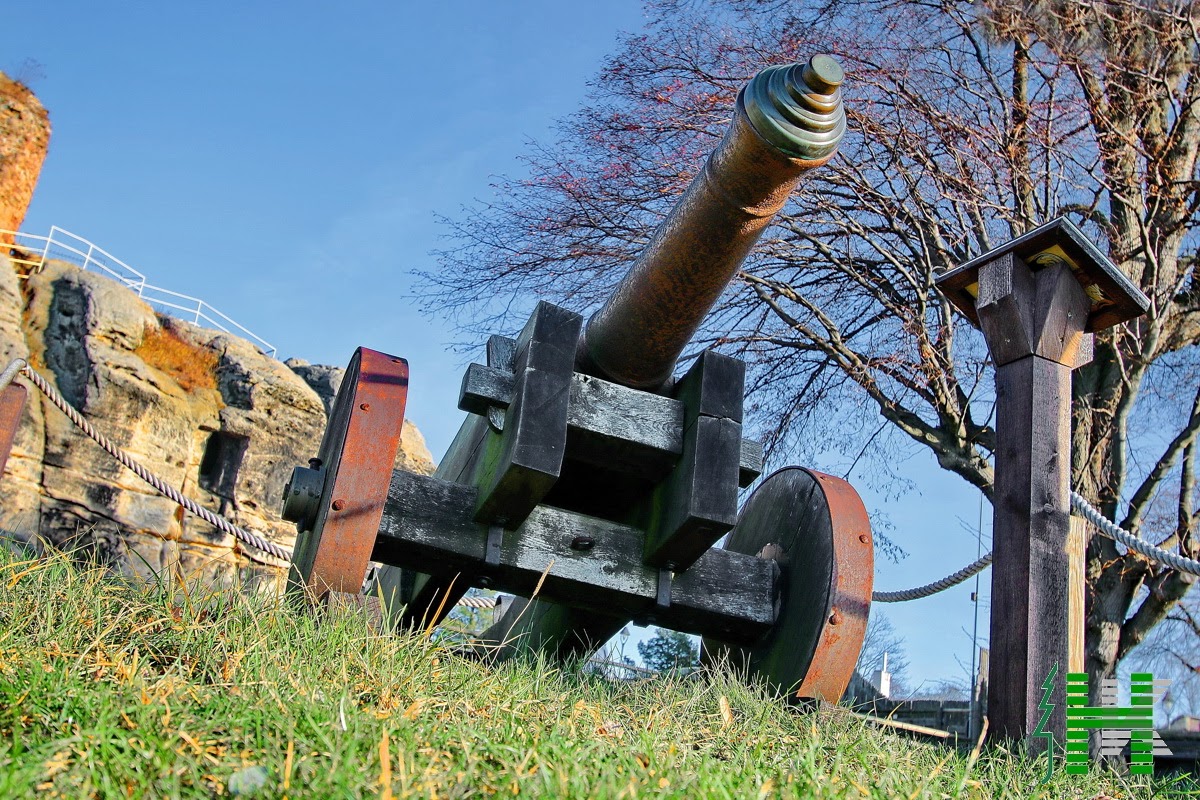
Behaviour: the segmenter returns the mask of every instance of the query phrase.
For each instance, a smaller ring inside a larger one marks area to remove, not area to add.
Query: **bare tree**
[[[970,700],[972,694],[971,684],[962,679],[945,679],[922,684],[904,697],[907,700],[965,701]]]
[[[555,147],[532,146],[527,179],[499,181],[496,198],[449,222],[453,246],[441,253],[441,269],[427,276],[431,309],[483,329],[505,324],[506,298],[535,294],[586,310],[615,283],[718,139],[739,86],[763,66],[832,51],[848,69],[845,97],[851,125],[837,160],[811,176],[745,265],[698,341],[742,354],[750,363],[750,412],[769,431],[769,450],[802,459],[841,452],[841,467],[883,481],[900,479],[891,468],[896,450],[926,447],[941,465],[991,497],[994,440],[991,368],[981,338],[933,287],[937,275],[1051,217],[1069,214],[1152,299],[1148,316],[1098,336],[1094,361],[1074,375],[1073,487],[1130,531],[1161,531],[1162,544],[1196,557],[1195,439],[1200,426],[1200,287],[1195,272],[1200,80],[1196,9],[1189,3],[1100,0],[1016,4],[959,0],[858,0],[784,3],[727,1],[710,3],[652,2],[646,31],[625,37],[598,77],[590,104],[565,122]],[[1103,677],[1179,602],[1194,578],[1152,563],[1096,535],[1088,545],[1087,667]]]
[[[1200,596],[1193,590],[1168,615],[1129,656],[1122,669],[1152,672],[1157,679],[1171,680],[1170,688],[1171,709],[1164,708],[1168,718],[1163,721],[1167,723],[1182,715],[1200,716],[1200,646]]]
[[[871,610],[862,648],[855,668],[859,675],[869,681],[874,681],[874,676],[883,666],[886,654],[888,670],[892,676],[892,696],[904,695],[908,684],[908,669],[909,665],[903,637],[898,634],[892,622],[877,605]]]

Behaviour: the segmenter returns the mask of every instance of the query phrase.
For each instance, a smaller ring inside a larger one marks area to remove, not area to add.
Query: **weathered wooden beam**
[[[759,441],[742,438],[739,457],[739,477],[738,482],[740,488],[745,488],[751,485],[762,473],[764,466],[764,449],[762,443]]]
[[[460,585],[479,585],[480,578],[490,580],[492,588],[528,597],[540,586],[538,597],[573,607],[597,610],[627,619],[653,613],[663,626],[740,642],[754,641],[766,633],[774,622],[777,567],[774,562],[747,555],[712,549],[670,584],[668,607],[657,606],[659,570],[642,563],[643,533],[635,528],[550,507],[538,506],[517,530],[503,530],[494,563],[486,563],[489,527],[472,519],[477,488],[398,471],[394,475],[372,558],[396,566],[440,565],[446,574],[461,574]]]
[[[633,389],[595,377],[577,373],[571,379],[568,414],[568,458],[607,467],[651,479],[660,479],[666,475],[682,454],[684,445],[685,411],[683,402],[677,399]],[[489,409],[506,408],[511,404],[515,378],[509,370],[472,363],[466,370],[460,391],[459,408],[470,413],[485,415]],[[745,488],[762,473],[763,450],[760,442],[742,439],[738,456],[738,486]]]
[[[732,529],[737,520],[737,491],[741,450],[741,421],[745,366],[743,362],[711,351],[704,351],[673,389],[684,410],[683,453],[671,473],[657,486],[642,512],[646,533],[645,563],[674,570],[685,570],[723,535]]]
[[[515,368],[514,364],[517,353],[518,344],[517,340],[497,335],[492,335],[487,342],[486,349],[487,366],[512,375]],[[488,406],[485,414],[492,428],[498,432],[503,432],[506,408],[511,402],[511,394],[509,400],[503,406],[495,405]]]
[[[684,422],[682,405],[668,398],[629,388],[597,378],[577,373],[572,379],[568,417],[569,457],[573,460],[656,481],[668,474],[680,456]]]
[[[506,408],[511,404],[515,385],[515,377],[510,370],[473,363],[466,368],[460,388],[458,408],[465,412],[485,416],[489,408],[496,406]]]
[[[425,627],[440,622],[453,608],[455,603],[471,588],[453,572],[445,571],[434,574],[423,571],[431,569],[436,563],[415,565],[405,568],[386,564],[377,570],[373,586],[368,587],[368,591],[381,597],[384,613],[394,627]],[[443,480],[459,482],[469,479],[484,442],[490,433],[489,422],[482,416],[468,415],[434,473],[435,477]]]
[[[527,516],[553,486],[559,476],[566,449],[568,400],[575,352],[583,321],[579,315],[542,301],[535,309],[518,339],[513,362],[515,379],[512,402],[505,413],[503,436],[486,442],[474,479],[479,488],[475,516],[478,521],[504,525],[517,524]]]
[[[489,367],[512,371],[518,345],[517,340],[495,334],[489,337],[486,347],[486,360]]]
[[[1071,377],[1085,335],[1090,301],[1065,264],[1034,272],[1011,251],[980,267],[977,311],[983,332],[997,364],[996,374],[998,447],[996,454],[993,512],[994,552],[990,642],[992,666],[988,690],[989,735],[996,738],[1025,739],[1034,750],[1044,749],[1044,739],[1031,736],[1042,716],[1043,684],[1056,663],[1061,674],[1078,650],[1069,639],[1082,633],[1082,620],[1069,620],[1069,614],[1082,614],[1082,608],[1069,602],[1071,574],[1082,574],[1070,562],[1083,554],[1071,542],[1069,512]],[[1065,735],[1065,704],[1056,696],[1047,729]],[[1061,683],[1053,689],[1061,695]]]

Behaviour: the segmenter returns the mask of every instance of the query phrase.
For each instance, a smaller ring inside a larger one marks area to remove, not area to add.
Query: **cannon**
[[[744,362],[706,350],[676,379],[681,353],[803,174],[831,159],[846,127],[840,89],[844,73],[834,59],[819,54],[806,63],[765,68],[742,89],[725,136],[608,300],[591,318],[541,301],[517,337],[491,336],[484,364],[471,364],[464,375],[458,404],[467,417],[432,477],[393,470],[409,383],[404,359],[360,347],[349,365],[316,458],[295,470],[285,492],[282,517],[297,524],[298,535],[289,577],[289,592],[313,598],[360,590],[371,561],[382,564],[367,591],[380,595],[391,623],[408,627],[437,625],[472,586],[497,590],[521,597],[481,638],[496,656],[537,649],[563,659],[596,649],[631,620],[702,635],[707,656],[723,653],[790,697],[838,700],[846,688],[862,645],[872,589],[873,548],[868,516],[854,488],[839,478],[792,466],[765,477],[738,510],[739,491],[757,481],[762,470],[763,446],[743,437]]]

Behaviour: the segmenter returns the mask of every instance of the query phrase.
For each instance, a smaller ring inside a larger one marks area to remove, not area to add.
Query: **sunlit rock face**
[[[108,278],[16,248],[12,236],[0,235],[0,367],[18,357],[27,359],[103,434],[183,494],[241,526],[288,547],[293,543],[295,528],[278,517],[283,488],[293,467],[315,456],[344,369],[298,363],[295,369],[264,355],[246,340],[157,315],[135,292]],[[284,570],[162,496],[86,437],[38,391],[33,389],[0,484],[0,526],[8,537],[40,549],[61,548],[103,561],[122,573],[144,577],[179,576],[212,586],[239,586],[251,591],[277,591],[283,586]],[[47,151],[50,129],[47,112],[28,88],[0,73],[0,230],[18,230],[25,216]],[[397,467],[429,473],[434,464],[418,430],[406,421]]]
[[[48,148],[51,130],[47,111],[29,89],[23,84],[0,73],[0,230],[15,231],[19,229],[29,206]],[[12,244],[12,237],[0,232],[0,243]]]
[[[326,367],[292,367],[262,354],[246,340],[158,315],[133,292],[113,280],[52,260],[41,270],[20,278],[7,259],[0,258],[0,357],[25,357],[110,440],[187,496],[241,526],[290,548],[295,528],[278,517],[282,491],[293,467],[315,455],[342,369]],[[42,547],[69,549],[99,559],[123,573],[145,577],[179,575],[210,586],[274,592],[282,588],[285,571],[162,496],[86,437],[37,391],[33,390],[0,485],[0,525],[14,538]],[[433,462],[416,427],[406,422],[398,468],[432,472]]]

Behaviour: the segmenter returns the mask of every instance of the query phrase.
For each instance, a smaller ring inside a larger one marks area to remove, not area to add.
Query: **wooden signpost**
[[[1059,675],[1083,669],[1083,549],[1079,530],[1072,534],[1070,518],[1071,418],[1071,372],[1091,360],[1093,333],[1143,314],[1149,304],[1144,295],[1067,220],[1059,218],[940,277],[938,287],[981,328],[996,367],[997,444],[993,509],[993,551],[990,649],[991,659],[988,693],[989,737],[1028,740],[1031,748],[1044,748],[1045,738],[1030,738],[1042,715],[1043,684],[1056,663]],[[1048,728],[1063,742],[1065,730],[1064,680],[1058,681],[1050,701],[1054,704]]]
[[[0,390],[0,473],[4,469],[11,451],[27,400],[27,390],[22,384],[10,383]]]

